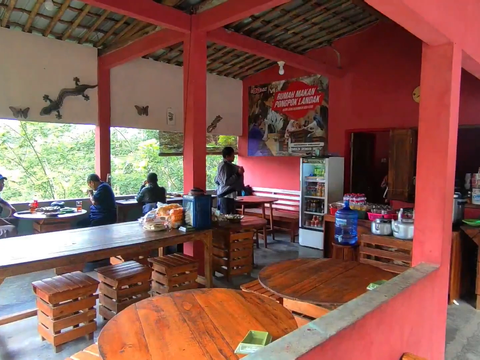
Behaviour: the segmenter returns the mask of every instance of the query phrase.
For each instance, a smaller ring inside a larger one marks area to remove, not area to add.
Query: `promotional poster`
[[[270,84],[258,85],[249,88],[249,117],[248,156],[292,156],[321,155],[327,153],[328,109],[328,78],[320,75],[314,75],[290,80],[274,82]]]

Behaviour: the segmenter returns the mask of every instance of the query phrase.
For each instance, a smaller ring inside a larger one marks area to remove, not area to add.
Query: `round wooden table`
[[[16,212],[13,216],[19,219],[30,220],[34,222],[34,233],[45,233],[55,231],[67,230],[71,229],[71,223],[72,219],[86,214],[88,212],[83,209],[81,211],[77,211],[52,217],[47,216],[42,213],[32,213],[29,211]]]
[[[370,283],[381,280],[390,280],[395,275],[376,267],[358,262],[329,259],[309,259],[303,258],[276,263],[266,267],[259,273],[259,281],[265,288],[282,297],[298,301],[309,303],[330,309],[335,308],[367,292],[367,287]]]
[[[272,235],[272,239],[275,240],[274,235],[273,209],[272,204],[278,200],[270,197],[250,196],[245,196],[236,198],[236,202],[241,205],[241,212],[243,216],[245,212],[245,205],[260,205],[262,210],[262,216],[265,220],[266,216],[266,212],[265,205],[270,204],[269,208],[270,212],[269,217],[270,227],[269,231],[270,231]],[[263,230],[263,235],[266,248],[267,246],[267,230],[266,225]]]
[[[144,300],[128,307],[108,322],[100,333],[98,340],[100,354],[104,360],[153,360],[190,359],[194,360],[207,359],[236,359],[243,356],[234,354],[236,348],[250,330],[267,331],[272,335],[273,341],[297,329],[297,325],[291,313],[281,305],[270,299],[256,294],[227,289],[199,289],[171,293]]]

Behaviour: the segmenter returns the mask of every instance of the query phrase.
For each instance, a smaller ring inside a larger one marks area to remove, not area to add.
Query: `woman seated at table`
[[[158,185],[158,178],[156,173],[150,173],[147,175],[147,179],[141,187],[139,192],[136,197],[137,202],[143,204],[143,213],[144,215],[156,207],[158,202],[166,203],[166,190]]]
[[[90,210],[89,218],[83,220],[78,223],[78,227],[86,227],[113,224],[117,222],[117,216],[115,196],[109,184],[100,180],[100,177],[96,174],[92,174],[87,177],[87,183],[90,189],[88,193],[92,204]]]

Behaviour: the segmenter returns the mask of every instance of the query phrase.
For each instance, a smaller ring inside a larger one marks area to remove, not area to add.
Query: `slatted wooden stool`
[[[228,236],[222,237],[214,240],[213,247],[213,267],[214,271],[221,273],[230,281],[233,276],[245,274],[249,275],[253,268],[253,246],[254,242],[253,238],[254,234],[253,232],[241,232],[239,233],[232,233]]]
[[[105,319],[110,319],[118,313],[130,305],[149,297],[151,271],[149,267],[134,261],[128,261],[123,263],[104,267],[96,269],[100,283],[99,291],[100,293],[100,299],[99,314]]]
[[[93,335],[97,327],[96,320],[96,311],[95,307],[98,296],[95,293],[98,287],[98,281],[80,272],[74,272],[34,282],[32,282],[33,290],[37,298],[36,303],[38,311],[38,330],[41,336],[42,340],[46,340],[54,346],[57,353],[61,345],[86,335],[89,339],[93,339]]]
[[[147,259],[151,263],[153,268],[152,275],[152,284],[151,282],[152,295],[160,295],[171,292],[197,288],[198,285],[196,281],[198,274],[198,268],[199,264],[197,260],[190,256],[177,253],[175,254]]]
[[[272,299],[281,304],[283,304],[283,298],[275,294],[262,286],[258,280],[254,280],[254,281],[244,284],[240,286],[241,290],[246,292],[250,292],[264,296],[265,296]]]
[[[94,344],[79,352],[65,359],[66,360],[102,360],[99,354],[99,349],[97,344]]]

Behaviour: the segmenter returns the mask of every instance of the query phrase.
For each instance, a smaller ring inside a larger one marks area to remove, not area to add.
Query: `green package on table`
[[[367,286],[367,290],[373,290],[377,288],[387,282],[387,280],[381,280],[371,283]]]
[[[271,343],[272,337],[268,332],[258,331],[254,331],[250,330],[240,344],[237,347],[235,351],[236,354],[242,354],[246,355],[251,354],[264,347]]]

